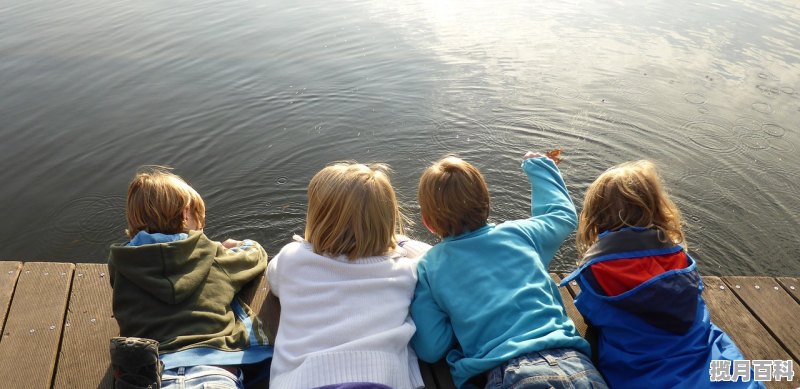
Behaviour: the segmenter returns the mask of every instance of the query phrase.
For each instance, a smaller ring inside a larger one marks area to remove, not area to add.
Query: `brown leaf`
[[[562,149],[553,149],[553,150],[546,152],[545,155],[552,160],[553,160],[556,165],[558,165],[562,160],[561,155]]]

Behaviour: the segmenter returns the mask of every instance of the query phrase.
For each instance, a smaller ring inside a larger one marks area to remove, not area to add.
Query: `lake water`
[[[800,6],[795,0],[655,1],[410,1],[118,0],[0,0],[0,188],[2,260],[105,262],[109,243],[124,241],[124,195],[136,168],[149,164],[170,165],[202,194],[208,205],[208,235],[215,239],[250,238],[261,241],[272,256],[304,228],[305,188],[312,175],[332,160],[385,161],[394,168],[392,179],[410,218],[419,220],[415,188],[420,172],[431,162],[450,152],[481,167],[489,182],[493,203],[492,222],[525,217],[529,209],[529,185],[518,167],[523,151],[561,148],[566,158],[560,167],[577,205],[590,182],[610,165],[642,157],[656,161],[687,222],[688,244],[705,275],[800,275],[800,152]],[[574,239],[569,239],[554,263],[553,270],[571,270],[575,261]],[[433,242],[419,222],[410,228],[411,235]]]

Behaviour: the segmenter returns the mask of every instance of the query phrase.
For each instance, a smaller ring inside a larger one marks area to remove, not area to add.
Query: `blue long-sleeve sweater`
[[[411,309],[417,331],[411,341],[420,359],[432,363],[446,355],[456,387],[462,387],[473,376],[483,373],[513,358],[530,352],[554,348],[573,348],[590,355],[589,345],[579,334],[566,313],[556,285],[549,276],[548,267],[555,253],[578,223],[575,209],[559,171],[550,159],[542,157],[523,161],[522,167],[532,184],[531,218],[506,222],[499,225],[489,224],[476,230],[445,238],[425,255],[418,264],[419,279]]]

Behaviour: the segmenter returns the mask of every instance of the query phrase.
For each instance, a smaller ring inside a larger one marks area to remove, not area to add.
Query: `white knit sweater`
[[[352,382],[369,382],[387,385],[393,388],[418,388],[423,386],[416,356],[408,344],[416,329],[408,312],[417,280],[415,259],[408,258],[402,249],[388,256],[368,257],[350,261],[345,256],[333,258],[315,254],[309,243],[296,236],[296,241],[285,246],[268,264],[268,278],[271,289],[281,302],[281,314],[270,375],[270,387],[280,389],[305,389],[332,384]]]

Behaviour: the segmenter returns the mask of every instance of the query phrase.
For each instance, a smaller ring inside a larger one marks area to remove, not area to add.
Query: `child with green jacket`
[[[121,337],[150,339],[158,343],[158,353],[164,369],[161,377],[144,377],[122,366],[116,366],[117,387],[149,387],[160,378],[162,387],[200,388],[212,383],[228,388],[243,388],[240,365],[256,363],[271,357],[272,350],[256,316],[236,295],[243,286],[265,272],[268,256],[258,243],[249,240],[218,242],[210,240],[202,231],[205,221],[205,205],[199,194],[177,175],[157,169],[137,174],[129,186],[126,207],[128,243],[112,245],[108,262],[113,290],[113,311],[120,328]],[[116,339],[112,344],[112,362],[133,363],[123,355],[134,344],[128,339]]]

